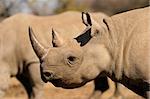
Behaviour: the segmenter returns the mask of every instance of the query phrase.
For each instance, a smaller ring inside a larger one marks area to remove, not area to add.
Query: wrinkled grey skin
[[[149,21],[150,19],[149,14],[150,8],[139,9],[120,14],[105,19],[103,24],[100,24],[90,18],[89,14],[85,13],[84,12],[82,16],[83,22],[87,27],[82,34],[74,39],[70,40],[61,38],[61,37],[57,32],[53,31],[52,35],[53,37],[52,39],[53,47],[45,48],[35,39],[33,35],[30,34],[30,39],[34,50],[37,55],[41,61],[41,65],[43,77],[44,82],[51,81],[56,87],[70,88],[74,88],[79,87],[101,75],[106,75],[116,82],[120,82],[121,83],[136,93],[148,99],[150,79],[149,78],[149,69],[150,65],[149,62],[150,56],[149,52],[150,48],[149,44],[150,40],[150,34]]]
[[[29,40],[29,36],[27,32],[28,30],[28,26],[32,26],[36,31],[36,35],[41,41],[41,43],[49,46],[53,46],[48,41],[52,39],[51,35],[49,35],[50,33],[50,28],[52,27],[59,28],[58,32],[59,31],[61,31],[63,36],[68,37],[73,37],[80,34],[76,34],[81,32],[84,27],[84,26],[81,21],[80,16],[82,15],[78,12],[66,12],[59,15],[50,16],[46,17],[40,17],[31,15],[23,14],[18,14],[7,19],[3,21],[0,25],[1,36],[0,37],[0,69],[0,97],[1,99],[4,94],[5,91],[9,86],[10,75],[12,77],[16,76],[19,81],[23,84],[26,89],[27,92],[30,99],[44,99],[43,94],[43,84],[41,80],[40,72],[39,61],[32,48]],[[102,77],[95,80],[95,90],[92,95],[91,98],[98,96],[102,95],[100,94],[102,93],[108,89],[107,79],[106,77]],[[100,20],[101,23],[104,17],[108,17],[105,14],[101,13],[95,13],[91,15],[93,16],[95,20]],[[102,82],[105,86],[98,86],[98,83]]]

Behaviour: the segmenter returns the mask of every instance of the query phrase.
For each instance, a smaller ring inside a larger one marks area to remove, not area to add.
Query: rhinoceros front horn
[[[39,58],[40,59],[47,53],[47,49],[45,48],[40,44],[36,38],[34,33],[31,27],[29,27],[29,36],[32,47],[34,50],[36,54]]]

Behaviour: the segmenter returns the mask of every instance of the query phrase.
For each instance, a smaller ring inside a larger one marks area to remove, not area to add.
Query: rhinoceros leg
[[[24,74],[25,70],[24,72],[18,75],[17,74],[17,78],[23,85],[24,86],[29,98],[31,97],[32,92],[33,88],[32,90],[32,85],[29,78],[28,79],[27,75]],[[26,72],[26,74],[27,74],[27,73]],[[29,75],[28,74],[28,76],[29,76]]]
[[[97,77],[94,81],[95,88],[92,95],[91,94],[90,99],[101,99],[101,95],[106,91],[110,88],[109,87],[108,80],[106,76],[100,76],[102,77]],[[118,86],[120,85],[118,83],[114,83],[115,85],[115,90],[114,94],[109,98],[112,99],[123,99],[123,97],[120,92]]]
[[[103,77],[97,77],[94,81],[95,88],[92,95],[91,95],[89,99],[100,99],[103,92],[104,92],[109,89],[108,81],[106,76],[101,76]]]
[[[44,86],[44,83],[41,78],[40,67],[40,63],[33,63],[35,64],[31,64],[29,67],[29,71],[31,78],[31,79],[33,86],[33,94],[32,95],[33,99],[44,99],[43,93],[44,89],[43,84]]]
[[[119,83],[115,82],[115,90],[113,96],[110,97],[110,99],[124,99],[123,95],[120,93],[119,88]]]
[[[43,83],[41,79],[40,72],[40,68],[39,64],[35,63],[33,64],[29,64],[31,65],[27,66],[28,68],[23,71],[23,73],[17,76],[18,80],[22,81],[21,82],[24,86],[28,94],[29,99],[41,99],[43,98],[42,93],[43,95]]]
[[[9,67],[7,63],[1,61],[0,64],[0,99],[2,99],[3,95],[4,96],[6,89],[8,89],[10,81],[9,82],[10,78],[10,72]]]

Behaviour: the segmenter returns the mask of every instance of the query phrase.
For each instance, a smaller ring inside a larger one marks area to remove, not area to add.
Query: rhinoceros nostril
[[[46,72],[44,72],[44,75],[47,77],[52,77],[52,73]]]

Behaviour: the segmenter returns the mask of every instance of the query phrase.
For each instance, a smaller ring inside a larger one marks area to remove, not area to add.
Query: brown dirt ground
[[[44,98],[42,99],[88,99],[88,98],[92,93],[94,86],[93,87],[93,82],[91,82],[89,83],[84,86],[80,88],[72,89],[66,89],[58,88],[54,87],[51,83],[45,84],[44,89]],[[25,91],[21,84],[15,79],[13,77],[11,80],[11,84],[9,89],[8,89],[4,98],[2,99],[27,99],[27,96]],[[139,96],[135,94],[131,91],[130,91],[126,88],[122,86],[120,86],[120,90],[121,92],[125,98],[126,99],[144,99]],[[108,99],[113,94],[114,90],[114,86],[113,82],[109,81],[110,87],[110,89],[104,93],[102,97],[100,98],[103,99]]]

